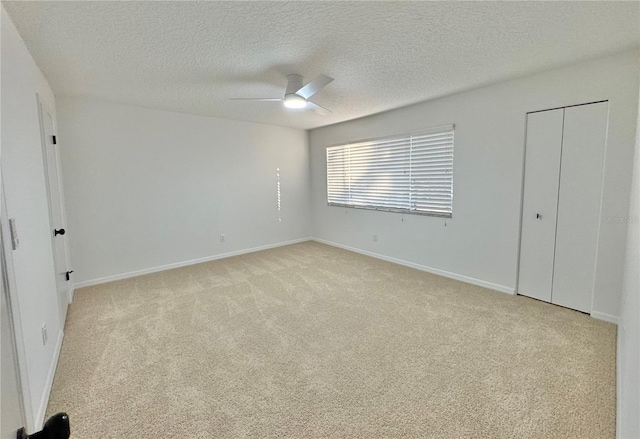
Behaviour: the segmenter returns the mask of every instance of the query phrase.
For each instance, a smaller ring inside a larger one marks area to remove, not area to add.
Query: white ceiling
[[[2,2],[57,96],[81,96],[119,103],[307,129],[356,118],[511,78],[565,65],[613,52],[637,47],[640,37],[640,3],[634,2],[208,2]],[[282,97],[288,73],[301,73],[307,82],[322,73],[336,79],[312,99],[334,112],[329,116],[284,109],[280,103],[231,101],[229,97]]]

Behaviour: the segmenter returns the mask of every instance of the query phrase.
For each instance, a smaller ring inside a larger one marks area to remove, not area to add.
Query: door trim
[[[530,114],[548,111],[560,109],[572,108],[573,107],[582,106],[600,103],[607,102],[609,102],[608,98],[603,100],[601,100],[593,101],[585,103],[569,105],[557,107],[548,108],[544,109],[531,111],[526,113],[526,114]]]
[[[514,295],[519,295],[520,267],[522,240],[522,226],[523,220],[524,198],[524,190],[526,166],[526,145],[527,141],[528,119],[527,117],[529,113],[525,113],[524,122],[524,132],[522,154],[521,182],[520,193],[519,214],[518,235],[515,277],[514,291]]]
[[[599,214],[598,227],[596,237],[596,245],[595,249],[596,257],[594,263],[594,270],[592,282],[591,311],[590,315],[594,316],[594,306],[596,286],[596,281],[599,264],[598,256],[600,249],[600,237],[603,221],[603,212],[602,208],[604,199],[604,182],[606,174],[607,157],[610,122],[610,116],[611,106],[608,100],[601,102],[607,102],[607,115],[605,133],[605,143],[603,148],[602,167],[602,183],[600,188],[599,201]],[[609,321],[613,323],[617,324],[617,317],[614,322],[611,320],[607,320],[610,316],[605,313],[596,312],[595,313],[599,315],[601,320]]]

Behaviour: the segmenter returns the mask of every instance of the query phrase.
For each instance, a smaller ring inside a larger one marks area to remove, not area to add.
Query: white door
[[[3,187],[0,181],[0,336],[1,340],[0,363],[0,439],[15,439],[17,430],[25,424],[23,414],[24,401],[21,397],[21,390],[28,391],[25,387],[21,386],[18,373],[16,325],[19,323],[12,319],[15,307],[11,308],[11,299],[10,292],[15,292],[15,280],[13,276],[13,266],[11,257],[12,245],[11,231],[8,225],[9,221],[7,214]]]
[[[591,309],[596,263],[597,240],[600,223],[600,210],[607,123],[608,103],[602,102],[528,114],[527,127],[521,240],[518,293],[524,295],[588,313]]]
[[[562,144],[564,109],[559,109],[527,114],[527,120],[522,225],[520,259],[518,282],[518,294],[525,295],[540,300],[551,302],[554,257],[556,234],[557,205]]]
[[[608,102],[565,108],[560,185],[559,189],[557,231],[552,299],[552,303],[589,313],[591,310],[596,260],[597,240],[600,223],[600,213],[604,155],[606,140]]]
[[[56,283],[62,327],[64,327],[67,309],[70,299],[70,283],[67,279],[68,266],[66,248],[66,233],[64,221],[61,181],[59,177],[59,156],[54,138],[55,133],[52,114],[40,100],[39,102],[43,153],[46,175],[50,217],[52,243],[56,278]]]
[[[3,269],[3,277],[0,283],[0,318],[1,356],[0,373],[1,377],[0,388],[0,439],[15,439],[17,430],[24,425],[21,409],[22,405],[20,394],[17,370],[16,365],[15,343],[13,330],[7,297],[8,289],[5,283],[6,276]],[[0,247],[2,263],[4,268],[4,250]]]

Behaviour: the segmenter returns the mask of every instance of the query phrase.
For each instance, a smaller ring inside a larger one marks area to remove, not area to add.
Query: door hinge
[[[65,272],[66,280],[66,281],[70,281],[70,277],[71,273],[75,272],[72,270]]]
[[[52,144],[56,145],[57,143],[56,135],[52,135]]]

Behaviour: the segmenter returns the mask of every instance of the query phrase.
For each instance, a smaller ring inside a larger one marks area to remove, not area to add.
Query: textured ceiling
[[[565,65],[612,52],[637,47],[640,37],[640,4],[636,2],[198,2],[37,2],[2,2],[57,96],[83,96],[112,102],[308,129],[368,115],[503,80]],[[312,99],[334,113],[323,117],[312,112],[285,110],[280,103],[231,101],[229,97],[283,97],[287,73],[301,73],[307,82],[322,73],[336,79]]]

